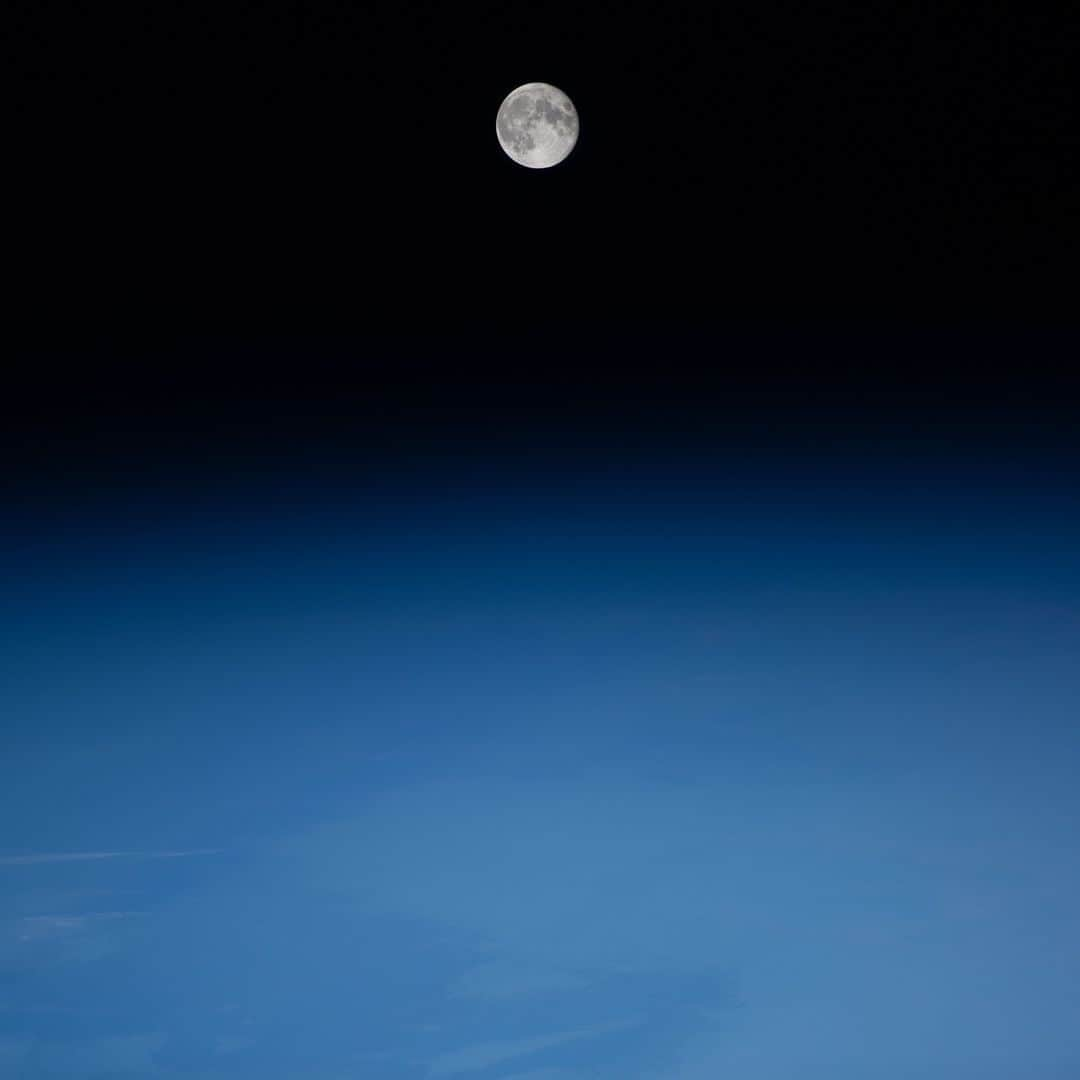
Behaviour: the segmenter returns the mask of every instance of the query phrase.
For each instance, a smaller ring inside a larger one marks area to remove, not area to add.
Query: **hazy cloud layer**
[[[977,599],[923,581],[925,552],[892,589],[853,587],[853,579],[881,580],[880,546],[860,563],[843,527],[799,569],[784,521],[759,539],[784,541],[764,569],[717,538],[700,538],[701,561],[665,548],[651,567],[603,535],[603,558],[575,560],[573,548],[514,561],[505,535],[457,562],[443,535],[427,579],[409,555],[396,579],[385,566],[316,564],[327,591],[266,594],[299,566],[257,566],[245,595],[220,591],[248,563],[237,553],[201,593],[142,570],[128,583],[134,614],[121,621],[110,581],[87,593],[85,618],[42,618],[35,650],[70,677],[25,679],[24,697],[0,711],[23,716],[24,748],[0,759],[0,792],[8,808],[0,872],[0,1071],[23,1080],[554,1080],[1056,1080],[1076,1073],[1080,867],[1076,864],[1075,621],[1048,604]],[[983,532],[956,542],[948,580],[986,551]],[[181,611],[191,595],[197,603],[176,627],[160,613]],[[67,715],[73,718],[63,739],[49,717]],[[1014,570],[1026,582],[1044,560]]]

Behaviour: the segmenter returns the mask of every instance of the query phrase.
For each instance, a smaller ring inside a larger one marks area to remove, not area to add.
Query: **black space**
[[[89,319],[115,334],[119,326],[290,329],[415,326],[462,318],[507,323],[509,334],[558,342],[564,321],[597,317],[731,317],[1068,318],[1073,305],[1068,256],[1076,231],[1076,131],[1068,87],[1072,56],[1064,26],[1015,4],[805,3],[771,0],[715,5],[659,0],[581,5],[429,2],[65,4],[36,0],[7,9],[15,34],[15,121],[7,137],[7,169],[14,179],[16,307],[51,331]],[[560,85],[578,105],[583,131],[572,157],[555,170],[523,170],[503,156],[494,137],[494,111],[509,88],[534,79]]]
[[[791,461],[823,450],[851,461],[888,447],[892,456],[1036,448],[1051,462],[1075,461],[1077,421],[1075,266],[1077,130],[1071,116],[1069,36],[1063,25],[1014,4],[753,1],[717,6],[665,0],[589,4],[427,3],[75,4],[35,0],[7,9],[15,46],[14,121],[5,136],[10,203],[9,363],[1,385],[7,488],[45,513],[88,492],[219,483],[314,468],[372,477],[458,454],[478,463],[558,469],[565,480],[584,462],[681,454],[685,462],[719,460],[734,447]],[[494,112],[511,87],[549,80],[573,98],[583,123],[577,148],[559,168],[532,171],[511,163],[495,141]]]

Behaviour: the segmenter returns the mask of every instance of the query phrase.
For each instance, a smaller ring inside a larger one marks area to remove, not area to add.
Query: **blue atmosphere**
[[[102,494],[14,524],[3,541],[0,708],[0,1077],[22,1080],[948,1080],[1065,1080],[1080,1075],[1080,735],[1080,502],[1069,476],[993,454],[828,458],[787,448],[773,460],[743,449],[723,467],[645,454],[624,469],[469,472],[460,461],[354,491],[330,473],[277,486],[247,477],[146,500]]]

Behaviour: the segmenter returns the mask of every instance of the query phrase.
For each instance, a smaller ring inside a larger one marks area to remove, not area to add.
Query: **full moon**
[[[513,161],[530,168],[547,168],[562,162],[573,149],[578,137],[579,121],[575,107],[565,93],[553,86],[542,82],[532,82],[520,86],[509,93],[500,106],[496,120],[496,131],[501,147]]]

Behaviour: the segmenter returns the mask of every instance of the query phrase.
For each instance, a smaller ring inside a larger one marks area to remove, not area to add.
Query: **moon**
[[[513,161],[528,168],[541,169],[557,165],[565,159],[575,146],[580,131],[577,111],[567,95],[556,87],[542,82],[531,82],[513,89],[503,101],[497,113],[496,132],[501,147]]]

